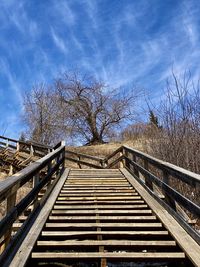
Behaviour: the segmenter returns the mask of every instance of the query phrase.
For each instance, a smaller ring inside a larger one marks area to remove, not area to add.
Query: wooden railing
[[[155,158],[149,155],[126,146],[122,146],[104,159],[73,152],[71,151],[66,151],[66,159],[77,163],[80,168],[85,165],[86,166],[94,168],[126,168],[145,188],[155,198],[171,213],[196,240],[200,243],[200,234],[194,229],[200,226],[200,175],[194,173],[164,161]],[[88,159],[96,162],[95,164],[87,161]]]
[[[3,218],[0,223],[0,240],[1,254],[0,261],[3,262],[3,259],[7,257],[7,253],[14,253],[14,251],[22,241],[26,235],[32,223],[38,214],[45,201],[53,189],[59,178],[63,172],[64,168],[65,154],[65,147],[64,143],[59,143],[55,150],[51,152],[42,158],[36,161],[27,167],[15,174],[9,177],[4,181],[0,182],[0,203],[6,202],[6,210]],[[12,228],[13,224],[19,217],[19,216],[24,214],[29,208],[30,213],[18,232],[11,239],[12,232]],[[25,195],[24,195],[22,199],[17,202],[17,194],[20,190],[25,185],[29,188],[29,192]],[[45,191],[44,195],[40,199],[38,195],[41,191],[41,190]]]
[[[10,148],[20,152],[25,152],[31,155],[39,156],[40,157],[45,155],[53,150],[54,149],[50,146],[45,145],[41,144],[31,141],[22,141],[14,139],[9,138],[4,136],[0,136],[0,148]]]
[[[66,161],[70,161],[78,164],[78,168],[83,168],[81,167],[86,166],[92,168],[96,168],[101,169],[105,167],[104,164],[104,159],[102,158],[97,157],[84,154],[68,150],[66,150],[65,153],[65,157]]]

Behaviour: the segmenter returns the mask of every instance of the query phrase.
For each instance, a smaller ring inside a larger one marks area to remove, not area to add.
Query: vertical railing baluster
[[[16,203],[17,189],[17,185],[11,189],[8,194],[7,201],[6,214],[8,214],[13,207],[14,207]],[[11,224],[10,228],[5,234],[2,238],[2,244],[0,248],[0,252],[2,253],[5,249],[9,243],[11,238],[12,232],[12,226]]]
[[[34,149],[32,144],[30,147],[30,155],[33,156],[34,154]]]
[[[123,158],[122,158],[119,163],[119,168],[124,168],[125,164],[123,163],[125,163]],[[124,149],[123,146],[120,152],[119,151],[119,155],[121,158],[124,154]]]
[[[34,176],[33,177],[33,183],[32,187],[34,188],[39,184],[40,180],[40,174],[38,173]],[[36,208],[38,204],[38,200],[39,202],[38,197],[39,196],[37,196],[34,202],[33,207],[34,208]]]
[[[134,169],[134,173],[139,179],[139,172],[137,168],[137,167],[134,166],[133,169]],[[132,154],[133,162],[137,163],[136,162],[137,158],[136,160],[136,155],[134,154]]]
[[[145,175],[145,183],[147,187],[148,185],[148,189],[149,187],[153,192],[153,185],[152,181],[151,181],[149,176],[147,175]],[[145,158],[144,161],[144,167],[148,172],[149,168],[149,165],[147,160]]]
[[[126,158],[124,159],[125,165],[129,170],[130,168],[130,163]],[[125,149],[123,150],[124,152],[125,158],[126,156],[129,160],[129,152]]]
[[[168,205],[173,209],[176,210],[176,204],[174,200],[170,195],[170,194],[167,193],[165,189],[162,190],[165,197],[165,200]],[[163,182],[167,184],[168,186],[169,184],[169,175],[167,171],[165,170],[163,170]]]

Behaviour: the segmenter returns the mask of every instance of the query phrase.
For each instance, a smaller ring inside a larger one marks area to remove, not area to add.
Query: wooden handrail
[[[92,156],[81,153],[76,152],[66,149],[65,152],[65,158],[66,160],[74,162],[78,164],[81,169],[81,167],[82,165],[87,166],[93,168],[103,168],[104,159],[99,157]],[[88,160],[88,159],[95,162],[95,163],[86,161]],[[71,157],[70,158],[71,154],[72,156],[76,156],[78,158]]]
[[[60,147],[56,150],[52,152],[40,159],[34,162],[30,165],[13,175],[8,177],[7,178],[7,179],[1,182],[0,183],[0,201],[1,201],[7,197],[8,191],[15,187],[17,189],[27,182],[28,181],[37,173],[46,166],[48,162],[49,162],[56,157],[56,156],[60,154],[63,149],[63,145],[62,147]]]
[[[78,156],[80,156],[84,158],[91,159],[95,161],[101,162],[100,161],[104,160],[104,158],[97,157],[85,154],[72,151],[67,149],[66,151],[65,149],[65,154],[69,154],[67,153],[72,154]]]
[[[122,152],[123,146],[121,146],[112,153],[106,157],[105,156],[104,161],[107,161],[112,158],[120,152]]]
[[[197,183],[200,183],[200,175],[192,172],[185,169],[172,164],[171,163],[160,160],[145,153],[129,147],[127,146],[123,146],[123,148],[127,151],[132,153],[136,156],[142,159],[146,160],[151,164],[158,168],[166,171],[171,175],[182,180],[187,183],[193,185]]]
[[[158,186],[163,190],[169,193],[173,198],[175,200],[180,204],[184,206],[187,210],[200,217],[200,207],[185,197],[170,186],[161,180],[150,172],[145,169],[138,164],[130,160],[129,158],[125,157],[124,158],[129,161],[129,163],[138,169],[143,175],[148,177],[148,179],[150,179]]]
[[[9,242],[11,236],[12,228],[13,223],[18,217],[31,203],[35,203],[34,205],[34,209],[41,205],[42,202],[45,195],[43,196],[41,200],[38,200],[38,193],[47,185],[47,190],[45,194],[50,192],[51,188],[55,183],[64,170],[65,152],[65,146],[62,142],[62,145],[42,158],[38,160],[22,170],[15,174],[9,177],[5,180],[0,183],[0,202],[6,199],[7,203],[7,212],[5,216],[0,223],[0,238],[4,236],[3,240],[0,245],[2,251],[6,247]],[[30,182],[34,185],[32,189],[20,202],[16,204],[16,197],[18,189],[22,187],[26,182]],[[39,172],[43,171],[42,176]]]
[[[200,236],[196,230],[189,224],[192,217],[193,222],[200,218],[200,209],[198,201],[200,185],[200,175],[186,170],[172,164],[155,158],[149,155],[139,151],[123,145],[123,158],[124,167],[156,198],[179,222],[186,231],[200,244]],[[187,193],[188,184],[191,186],[190,195]],[[180,189],[178,186],[181,180],[182,186]],[[164,199],[159,198],[162,193],[164,195]],[[196,197],[196,203],[193,201]],[[151,166],[153,167],[153,174]],[[174,178],[172,182],[171,178]],[[193,191],[193,195],[191,194]]]
[[[103,167],[99,165],[87,162],[88,161],[84,161],[79,159],[75,159],[68,157],[65,156],[65,160],[66,160],[77,163],[77,164],[81,166],[84,165],[82,166],[87,166],[91,168],[99,169],[103,169]]]
[[[0,140],[1,139],[7,140],[14,143],[20,143],[25,145],[27,144],[34,145],[36,147],[41,148],[45,148],[52,149],[52,147],[47,145],[42,144],[34,141],[23,141],[10,138],[4,136],[0,136]]]

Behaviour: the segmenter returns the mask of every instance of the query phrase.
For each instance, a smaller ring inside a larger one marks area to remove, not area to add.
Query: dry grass
[[[104,158],[112,153],[116,150],[123,145],[126,145],[135,149],[142,151],[146,151],[145,147],[146,145],[146,140],[141,138],[142,139],[124,141],[122,142],[112,142],[110,143],[97,145],[89,146],[70,147],[66,147],[66,150],[68,150],[84,154],[98,157],[103,158]],[[76,163],[68,161],[66,161],[65,164],[66,167],[71,168],[79,168]],[[97,162],[88,159],[85,161],[96,164]],[[81,167],[88,168],[90,167],[84,166]]]
[[[0,172],[0,181],[6,180],[5,179],[8,175],[4,172]]]
[[[124,141],[122,142],[116,142],[98,145],[90,146],[71,147],[69,147],[65,148],[76,152],[77,152],[90,155],[104,158],[113,152],[121,146],[124,145],[126,145],[138,150],[142,151],[146,151],[145,147],[146,143],[146,140],[141,138],[142,139]]]

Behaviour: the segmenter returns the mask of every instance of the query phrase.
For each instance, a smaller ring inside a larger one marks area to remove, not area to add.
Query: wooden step
[[[145,204],[140,204],[142,205],[81,205],[83,206],[77,205],[54,205],[54,209],[61,209],[66,210],[70,209],[74,210],[89,209],[121,209],[143,209],[149,207]]]
[[[149,208],[149,210],[113,210],[115,211],[111,210],[52,210],[51,214],[75,214],[79,215],[84,214],[96,214],[94,213],[101,214],[152,214],[152,212]]]
[[[96,192],[90,193],[78,193],[80,192],[72,193],[68,193],[62,192],[58,195],[61,196],[65,196],[69,197],[74,196],[84,197],[89,196],[103,196],[101,197],[106,196],[136,196],[139,194],[134,192],[130,193],[122,193],[118,192],[114,193],[109,193],[111,192],[107,193]]]
[[[166,236],[169,234],[168,231],[145,231],[109,231],[100,231],[96,230],[98,231],[67,231],[69,232],[63,231],[42,231],[41,235],[44,237],[49,237],[47,236],[56,237],[77,236],[92,235],[107,235],[107,236],[111,235],[116,236],[116,239],[119,236],[142,236]]]
[[[139,196],[118,196],[120,197],[116,196],[111,196],[106,197],[108,196],[100,197],[101,196],[94,197],[96,196],[90,197],[80,197],[76,196],[78,197],[59,197],[56,199],[61,200],[80,200],[84,201],[89,200],[131,200],[129,199],[134,200],[141,199],[141,197]]]
[[[86,190],[70,189],[63,189],[62,188],[61,193],[78,193],[80,194],[85,193],[83,194],[88,193],[107,193],[105,194],[110,193],[121,193],[125,194],[123,193],[137,192],[133,189],[125,189],[123,190],[124,189],[117,190],[119,189],[113,190],[115,189],[111,190],[110,189],[106,190],[99,189],[93,190],[95,189],[91,190],[87,189]]]
[[[62,187],[65,188],[74,188],[87,189],[85,188],[89,189],[93,188],[94,189],[102,189],[100,188],[105,189],[114,189],[112,188],[117,189],[115,188],[119,189],[123,189],[123,188],[127,189],[131,189],[132,187],[128,185],[125,185],[121,184],[117,185],[109,184],[110,185],[104,184],[99,184],[101,185],[94,184],[90,185],[84,184],[76,184],[78,185],[68,184],[66,182],[65,186]]]
[[[52,252],[33,252],[32,254],[32,258],[36,258],[48,260],[57,259],[67,259],[71,258],[75,259],[80,258],[92,259],[97,258],[101,259],[102,258],[116,258],[120,259],[124,258],[129,259],[141,259],[139,260],[151,259],[155,260],[156,259],[166,259],[164,260],[173,259],[185,259],[185,253],[181,252],[131,252],[133,253],[122,252],[118,253],[114,252],[104,252],[88,253],[90,252],[84,253],[72,253]]]
[[[46,223],[45,227],[46,226],[48,228],[59,228],[57,229],[64,228],[85,228],[95,227],[106,228],[112,228],[110,227],[119,228],[117,227],[122,228],[158,228],[162,227],[162,224],[159,222],[155,222],[157,223]]]
[[[139,247],[137,246],[146,247],[166,247],[170,246],[174,247],[176,246],[176,242],[175,241],[161,240],[136,240],[132,241],[126,240],[97,240],[92,240],[76,241],[72,240],[66,241],[68,240],[63,241],[63,240],[56,241],[52,241],[48,240],[49,241],[37,241],[37,246],[57,247],[64,246],[70,246],[68,247],[75,246],[122,246]]]
[[[120,205],[124,204],[124,205],[128,204],[132,205],[145,203],[143,202],[145,201],[141,199],[137,200],[138,199],[129,201],[127,200],[99,200],[97,201],[96,199],[91,201],[89,200],[84,202],[84,205],[102,205],[100,204],[107,205],[111,205],[109,204],[117,205],[121,204]],[[73,205],[77,205],[78,204],[83,205],[83,201],[77,201],[61,200],[57,200],[56,203],[57,204]]]
[[[165,225],[154,213],[148,201],[141,196],[138,192],[137,186],[132,186],[128,179],[118,170],[91,170],[86,169],[82,170],[71,170],[61,189],[54,199],[50,211],[40,229],[37,241],[35,241],[31,256],[31,264],[41,265],[46,264],[75,264],[77,260],[81,259],[95,263],[95,258],[102,267],[109,266],[105,259],[107,259],[120,265],[122,260],[131,263],[139,262],[143,264],[146,260],[151,267],[151,263],[160,262],[167,266],[168,262],[185,262],[186,255],[181,249]]]
[[[143,221],[150,220],[156,220],[156,216],[142,215],[138,216],[136,215],[132,216],[128,215],[130,216],[117,215],[119,216],[113,215],[106,216],[100,215],[98,217],[93,215],[85,216],[65,216],[61,215],[57,216],[53,215],[50,215],[49,218],[49,220],[55,221],[54,220],[60,221],[75,220],[81,221],[82,220],[95,220],[97,219],[103,221],[101,220],[118,221],[132,221],[145,220]]]
[[[93,189],[83,189],[78,187],[74,189],[73,188],[67,189],[64,188],[60,191],[62,192],[71,193],[69,192],[73,193],[77,193],[75,192],[82,193],[91,193],[96,192],[107,193],[111,192],[110,193],[120,192],[121,193],[135,192],[135,190],[131,188],[125,189],[105,189],[107,188],[101,189],[97,189],[99,188]]]

